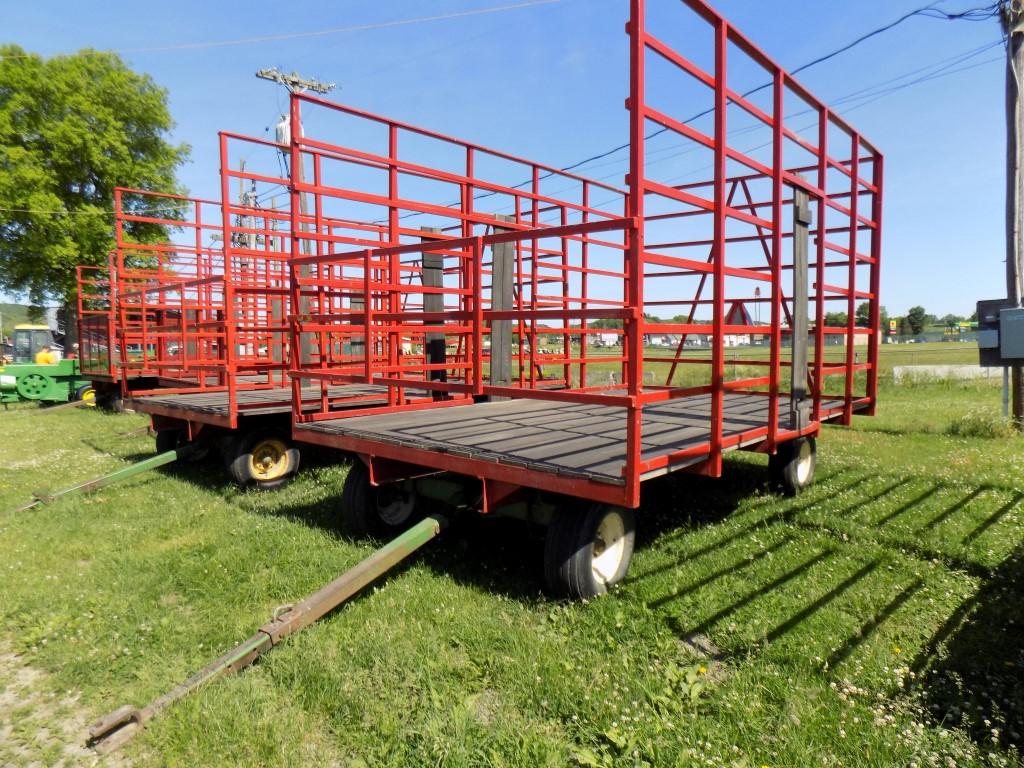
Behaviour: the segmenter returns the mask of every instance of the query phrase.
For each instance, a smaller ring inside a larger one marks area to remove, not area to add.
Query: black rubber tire
[[[161,454],[182,447],[185,443],[184,434],[181,430],[172,429],[157,431],[155,435],[155,439],[156,453]]]
[[[575,600],[590,599],[604,594],[623,580],[628,570],[634,547],[635,535],[635,519],[631,510],[597,504],[569,506],[556,512],[549,526],[546,536],[544,562],[545,580],[549,593],[554,597]],[[617,569],[610,578],[602,579],[597,577],[593,566],[597,533],[602,522],[607,515],[619,515],[622,523],[624,549]]]
[[[769,457],[769,474],[773,486],[787,496],[796,496],[813,484],[816,466],[816,441],[814,437],[794,439],[779,446],[776,454]]]
[[[371,486],[368,466],[357,458],[350,468],[344,483],[341,502],[341,517],[342,531],[354,537],[380,539],[392,538],[406,529],[417,520],[416,497],[398,484],[382,488]],[[404,494],[403,501],[412,505],[408,513],[400,519],[389,520],[382,516],[379,503],[381,494]]]
[[[189,444],[185,430],[177,429],[156,431],[155,440],[156,450],[158,454],[184,447]],[[206,459],[211,448],[204,442],[199,442],[194,449],[184,460],[190,463],[199,463]]]
[[[301,458],[299,450],[285,434],[273,430],[256,430],[236,436],[225,442],[224,447],[226,468],[231,479],[242,488],[251,487],[265,491],[276,490],[288,484],[294,477],[299,468]],[[282,476],[268,480],[260,479],[252,470],[252,452],[262,442],[269,439],[278,440],[286,446],[285,455],[287,459],[287,466]]]

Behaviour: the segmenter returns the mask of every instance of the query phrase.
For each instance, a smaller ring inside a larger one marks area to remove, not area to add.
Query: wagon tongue
[[[300,602],[277,610],[270,621],[262,627],[251,637],[214,661],[171,690],[141,709],[128,705],[119,708],[90,727],[86,745],[103,753],[119,748],[139,732],[146,722],[172,703],[223,675],[245,668],[285,637],[314,622],[353,596],[441,533],[448,524],[447,518],[432,514],[317,591]]]
[[[90,726],[87,746],[95,749],[99,752],[104,753],[117,749],[131,739],[142,727],[144,716],[142,711],[131,705],[125,705],[106,716]]]

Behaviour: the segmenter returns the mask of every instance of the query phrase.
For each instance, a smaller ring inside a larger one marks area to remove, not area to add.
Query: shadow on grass
[[[757,653],[762,645],[778,640],[832,604],[887,563],[911,557],[921,561],[944,562],[949,569],[990,580],[982,599],[951,616],[930,646],[956,667],[945,678],[951,702],[964,694],[965,668],[971,671],[973,684],[987,681],[993,686],[975,697],[989,704],[989,711],[977,721],[1004,722],[1008,733],[1024,733],[1024,549],[1021,545],[993,576],[990,567],[966,554],[963,550],[1020,506],[1024,494],[1018,493],[996,510],[972,511],[971,525],[950,542],[949,552],[927,547],[919,537],[967,508],[986,491],[1001,489],[984,486],[959,493],[945,507],[933,511],[910,530],[895,532],[885,527],[905,514],[929,507],[937,493],[955,488],[944,483],[929,483],[909,501],[898,501],[894,492],[908,484],[907,478],[890,481],[873,476],[855,478],[843,473],[826,493],[816,490],[714,542],[682,555],[689,562],[711,552],[737,550],[731,563],[694,568],[686,586],[644,601],[649,608],[668,610],[666,621],[683,640],[710,632],[725,621],[773,593],[786,593],[787,599],[808,592],[821,595],[789,609],[791,614],[762,636],[729,651],[728,655]],[[845,662],[926,585],[922,577],[908,577],[873,600],[877,607],[847,638],[838,637],[823,671],[831,670]],[[723,594],[705,617],[691,622],[671,615],[672,602],[729,575],[745,572],[750,586],[742,586],[739,594]],[[787,544],[803,540],[794,530],[825,538],[811,554],[782,573],[758,575],[757,570]],[[857,571],[826,586],[807,572],[834,556],[846,554],[862,561]],[[879,503],[893,505],[874,520],[842,530],[840,526],[862,508]],[[752,553],[741,545],[753,532],[782,524],[785,531]],[[971,632],[956,634],[966,617],[980,614],[987,599],[992,616],[978,616]],[[815,520],[803,515],[825,501],[841,500],[840,504],[829,503],[827,520]],[[633,584],[679,566],[671,562],[639,575]],[[960,661],[952,662],[952,636],[959,637]],[[868,493],[861,485],[879,478],[883,487]],[[995,711],[999,707],[1014,707],[1013,718]],[[987,642],[998,646],[993,655],[983,645]],[[928,656],[917,667],[931,663]]]
[[[931,715],[938,724],[962,726],[979,745],[991,746],[994,742],[1019,748],[1024,740],[1024,545],[1019,547],[994,571],[976,595],[962,605],[940,628],[915,660],[912,668],[920,675],[921,686],[931,704]]]

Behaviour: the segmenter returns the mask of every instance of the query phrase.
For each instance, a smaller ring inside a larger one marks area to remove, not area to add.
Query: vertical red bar
[[[852,422],[855,372],[853,368],[856,357],[856,320],[855,316],[856,304],[856,275],[859,221],[858,220],[860,191],[859,176],[860,135],[854,132],[851,137],[853,148],[851,163],[851,189],[849,251],[847,295],[847,335],[845,400],[843,424],[849,426]]]
[[[724,338],[725,304],[726,230],[727,132],[727,69],[728,23],[720,17],[716,23],[715,68],[715,149],[714,198],[715,202],[714,221],[714,238],[715,244],[713,302],[713,347],[711,409],[711,452],[708,469],[709,475],[717,477],[722,473],[722,447],[724,416],[724,391],[725,359]]]
[[[321,371],[328,365],[328,361],[332,356],[330,333],[324,327],[327,322],[326,296],[323,279],[316,279],[316,300],[315,312],[318,316],[316,322],[322,327],[317,333],[319,352],[319,363],[318,367]],[[316,254],[323,257],[327,245],[322,235],[328,234],[323,229],[323,197],[321,193],[322,181],[322,155],[318,152],[314,152],[313,158],[314,209],[316,240]],[[329,410],[328,395],[329,383],[327,379],[319,379],[317,383],[320,390],[320,405],[322,413]],[[309,272],[311,277],[320,278],[322,271],[325,267],[323,262],[318,261],[315,265],[311,265]]]
[[[630,46],[630,93],[628,102],[630,125],[630,156],[628,214],[635,221],[635,226],[628,234],[627,264],[623,272],[628,276],[624,282],[626,305],[632,315],[624,320],[624,338],[623,345],[627,391],[632,402],[627,409],[625,484],[625,496],[633,507],[640,505],[640,479],[639,466],[642,450],[642,407],[639,401],[643,382],[643,307],[645,154],[644,133],[646,100],[645,91],[646,24],[645,19],[645,0],[631,0],[631,15],[629,24]]]
[[[873,164],[873,184],[876,190],[873,195],[872,220],[875,226],[872,232],[871,253],[873,261],[871,265],[870,291],[873,297],[871,303],[870,322],[869,361],[872,366],[868,373],[867,395],[870,399],[868,414],[875,415],[877,404],[879,354],[880,338],[885,329],[881,329],[881,297],[880,292],[882,223],[883,213],[884,157],[875,149]]]
[[[783,297],[782,283],[783,235],[783,210],[784,188],[783,180],[784,162],[784,107],[785,75],[781,68],[775,68],[773,85],[773,135],[772,248],[771,271],[772,276],[770,320],[771,324],[770,351],[768,438],[767,442],[768,450],[773,454],[776,449],[779,420],[779,396],[781,372],[781,332]]]
[[[581,297],[580,308],[585,312],[589,308],[588,297],[589,249],[590,235],[584,235],[581,244]],[[581,328],[580,343],[580,367],[579,385],[582,389],[587,387],[588,375],[588,366],[587,362],[589,342],[588,321],[585,317],[580,323]],[[584,181],[582,185],[582,223],[587,224],[590,220],[589,199],[589,182]]]
[[[224,306],[222,348],[219,356],[226,372],[229,423],[232,429],[237,428],[237,402],[236,381],[232,365],[235,339],[234,325],[235,321],[233,259],[233,244],[231,234],[230,209],[230,172],[228,154],[228,140],[226,134],[220,133],[220,144],[221,201],[223,226],[224,278],[223,296]],[[199,378],[205,382],[205,368],[199,368]]]
[[[537,374],[538,364],[536,359],[537,351],[536,317],[534,313],[539,307],[538,297],[539,285],[538,264],[539,256],[538,252],[539,242],[535,237],[531,240],[530,261],[530,287],[531,299],[530,304],[531,312],[529,322],[528,343],[528,358],[530,389],[535,388],[537,383]],[[532,169],[532,227],[538,229],[541,225],[539,219],[540,212],[539,199],[540,171],[535,165]]]
[[[568,312],[570,305],[569,258],[569,238],[561,238],[562,293],[561,305],[563,312]],[[572,387],[572,377],[571,364],[567,362],[572,356],[572,336],[568,331],[564,331],[562,349],[564,362],[563,367],[563,381],[567,387]],[[560,206],[561,212],[560,223],[564,226],[568,224],[568,213],[566,206]],[[563,314],[562,323],[563,328],[568,328],[570,324],[569,317]]]
[[[821,410],[825,387],[824,364],[826,335],[824,330],[826,309],[824,284],[826,280],[825,265],[827,257],[826,243],[828,236],[826,222],[828,211],[827,201],[828,195],[827,183],[828,175],[828,139],[829,111],[825,106],[819,110],[818,165],[818,188],[826,193],[818,199],[817,214],[817,225],[818,235],[816,244],[815,289],[815,350],[814,373],[815,390],[813,396],[812,421],[821,421]]]
[[[482,278],[483,244],[481,236],[476,236],[473,242],[471,254],[472,262],[472,290],[473,302],[472,363],[473,393],[478,396],[483,394],[483,363],[482,356],[483,334],[483,299]]]
[[[389,238],[392,245],[400,245],[400,223],[397,203],[398,193],[398,171],[397,167],[398,131],[396,124],[389,124],[389,173],[388,177],[389,213]],[[388,264],[388,310],[393,316],[401,311],[401,289],[397,286],[401,285],[401,257],[397,254],[390,254]],[[401,379],[402,374],[397,368],[399,360],[400,334],[396,332],[395,327],[401,327],[401,321],[393,319],[388,322],[390,327],[387,334],[389,376]],[[394,406],[404,401],[403,389],[388,385],[388,406]],[[471,176],[472,156],[467,157],[467,175]],[[472,190],[468,198],[472,199]]]
[[[302,287],[299,283],[300,269],[291,261],[302,253],[300,215],[301,193],[299,189],[301,154],[298,141],[301,129],[300,101],[298,94],[291,94],[289,108],[290,127],[289,148],[289,225],[290,229],[289,246],[289,291],[290,301],[289,312],[291,316],[288,353],[290,366],[293,373],[301,373],[302,368],[301,343],[301,331],[304,320],[299,313]],[[293,421],[300,421],[304,419],[302,407],[302,376],[293,375],[291,380],[293,413]],[[225,231],[225,240],[229,237]]]
[[[373,299],[372,290],[372,277],[371,268],[372,250],[366,249],[363,255],[364,262],[363,279],[363,303],[364,325],[363,339],[364,355],[364,371],[365,383],[372,383],[373,377],[372,350],[375,341],[371,338],[372,304]]]

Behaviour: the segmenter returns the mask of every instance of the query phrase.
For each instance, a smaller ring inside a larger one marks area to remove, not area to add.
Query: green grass
[[[279,646],[254,667],[188,698],[151,723],[125,754],[138,765],[777,766],[1016,765],[1024,732],[1024,439],[951,436],[964,413],[996,413],[1000,390],[981,384],[935,383],[883,390],[879,417],[858,419],[854,429],[825,428],[820,444],[818,483],[797,500],[773,496],[765,486],[765,457],[734,453],[720,481],[678,475],[646,486],[631,576],[612,596],[584,604],[556,604],[540,594],[541,538],[516,521],[467,518],[358,600]],[[224,483],[213,466],[181,466],[143,476],[95,495],[21,513],[0,512],[0,643],[43,674],[36,685],[90,720],[124,703],[143,705],[255,630],[279,606],[311,592],[372,550],[333,531],[345,467],[321,459],[278,494],[239,492]],[[0,511],[21,505],[31,491],[96,475],[153,451],[148,438],[116,436],[145,423],[140,417],[77,411],[41,416],[23,407],[0,415],[6,470],[0,478]],[[0,764],[57,760],[54,742],[41,737],[39,708],[24,706],[9,714],[13,734],[0,743]]]
[[[894,367],[912,365],[977,365],[979,357],[977,343],[943,342],[916,344],[884,344],[880,346],[879,371],[883,377],[891,377]],[[734,347],[725,350],[725,375],[727,380],[767,376],[768,368],[743,363],[754,360],[768,361],[770,352],[767,346]],[[677,365],[672,384],[680,386],[695,386],[709,384],[710,378],[711,349],[685,349],[681,357],[700,362]],[[587,355],[595,360],[588,363],[588,384],[601,385],[609,382],[609,374],[620,374],[622,363],[602,361],[602,357],[622,357],[622,347],[589,348]],[[671,362],[647,362],[644,369],[647,383],[664,384],[671,370]],[[846,361],[846,347],[841,345],[828,345],[822,357],[827,364],[838,364]],[[645,358],[672,359],[676,354],[675,348],[661,347],[646,347]],[[842,391],[844,384],[843,376],[830,376],[828,382],[835,391]],[[550,377],[560,376],[564,368],[556,365],[544,365],[544,371]],[[867,362],[867,347],[856,347],[855,358],[858,362]],[[864,391],[865,376],[858,373],[855,382],[858,391]],[[574,383],[580,380],[579,366],[574,364],[570,367]],[[790,358],[790,350],[784,347],[781,360],[787,363]],[[578,357],[580,348],[574,347],[573,357]],[[813,345],[809,351],[810,360],[814,360]],[[788,369],[783,369],[783,377],[788,376]]]

